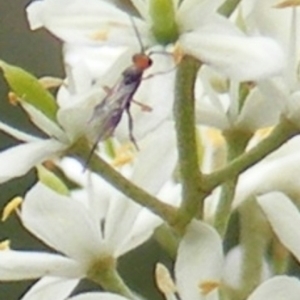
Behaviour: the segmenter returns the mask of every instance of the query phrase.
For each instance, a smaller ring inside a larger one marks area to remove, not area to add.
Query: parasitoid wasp
[[[151,108],[134,100],[133,97],[141,83],[144,73],[152,64],[151,54],[146,54],[142,41],[136,26],[132,17],[130,18],[141,49],[140,53],[133,55],[132,60],[133,64],[122,72],[120,80],[111,88],[106,87],[104,88],[107,94],[101,103],[95,106],[91,120],[101,120],[101,126],[97,134],[97,137],[91,149],[88,157],[86,163],[87,166],[99,142],[104,140],[111,136],[121,120],[123,113],[126,112],[128,116],[128,120],[129,138],[138,150],[138,146],[133,134],[133,120],[130,111],[131,101],[141,106],[142,109],[146,111],[151,111]],[[152,77],[151,75],[146,78]]]

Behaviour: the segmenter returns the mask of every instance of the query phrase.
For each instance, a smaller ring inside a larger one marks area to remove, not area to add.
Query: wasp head
[[[147,69],[151,66],[153,62],[151,58],[148,55],[141,53],[137,54],[135,54],[132,59],[135,67],[143,71]]]

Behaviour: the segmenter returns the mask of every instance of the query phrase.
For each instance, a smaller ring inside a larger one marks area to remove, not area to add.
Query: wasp
[[[126,112],[128,116],[129,137],[136,149],[139,149],[133,134],[133,119],[130,110],[131,103],[133,102],[141,106],[142,110],[147,111],[151,111],[150,107],[134,100],[133,97],[141,83],[144,72],[154,63],[150,57],[151,54],[145,54],[145,50],[144,48],[136,27],[132,18],[131,20],[141,48],[141,52],[132,56],[132,65],[124,70],[119,81],[111,88],[103,87],[107,94],[100,104],[95,106],[91,121],[98,120],[100,125],[97,133],[97,137],[87,159],[86,165],[88,164],[99,142],[104,140],[111,136],[121,120],[123,113]]]

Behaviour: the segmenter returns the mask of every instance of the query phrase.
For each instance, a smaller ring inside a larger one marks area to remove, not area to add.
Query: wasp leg
[[[107,86],[102,86],[103,89],[107,95],[111,95],[113,91],[113,88],[111,88]]]
[[[133,122],[132,115],[131,115],[129,107],[127,107],[126,110],[126,112],[128,116],[128,120],[129,136],[130,140],[134,145],[137,151],[138,149],[139,151],[139,148],[135,139],[133,135]]]
[[[141,107],[141,110],[146,112],[150,112],[154,109],[153,108],[147,105],[137,101],[133,99],[131,101],[137,105]]]

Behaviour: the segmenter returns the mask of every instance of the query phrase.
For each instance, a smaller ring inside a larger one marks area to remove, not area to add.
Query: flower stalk
[[[293,137],[299,134],[299,130],[296,125],[284,118],[282,118],[279,124],[275,127],[270,135],[253,148],[247,152],[232,161],[232,162],[221,169],[213,173],[203,177],[204,184],[207,190],[211,190],[221,184],[228,179],[238,175],[245,171],[255,164],[259,162],[269,154],[277,149]]]
[[[100,260],[96,265],[92,267],[89,273],[89,278],[96,283],[98,283],[104,290],[119,294],[131,300],[135,300],[136,299],[131,291],[124,282],[118,273],[115,266],[115,262],[113,258],[109,257]]]
[[[111,166],[101,158],[95,155],[93,155],[90,161],[89,169],[94,172],[98,174],[120,191],[125,195],[130,198],[137,203],[147,208],[167,222],[171,226],[175,226],[176,222],[176,210],[173,206],[164,203],[157,198],[140,188],[135,184],[123,176]],[[89,154],[90,150],[87,144],[82,139],[70,149],[70,154],[84,161]]]
[[[197,150],[195,119],[195,108],[194,89],[196,77],[200,66],[200,62],[193,58],[185,55],[178,67],[176,78],[176,82],[175,101],[173,109],[174,110],[175,126],[177,137],[177,144],[179,159],[179,168],[182,187],[182,201],[179,213],[179,218],[183,229],[196,214],[202,216],[203,210],[203,202],[206,195],[202,186],[202,176],[199,170],[199,162]]]
[[[221,236],[225,235],[230,217],[231,209],[231,205],[233,201],[236,187],[238,179],[238,176],[234,176],[222,184],[222,191],[215,218],[215,228],[217,229]],[[250,138],[251,138],[252,134],[248,132],[241,131],[235,130],[231,130],[223,133],[227,144],[227,162],[229,163],[233,160],[238,157],[244,152]]]

